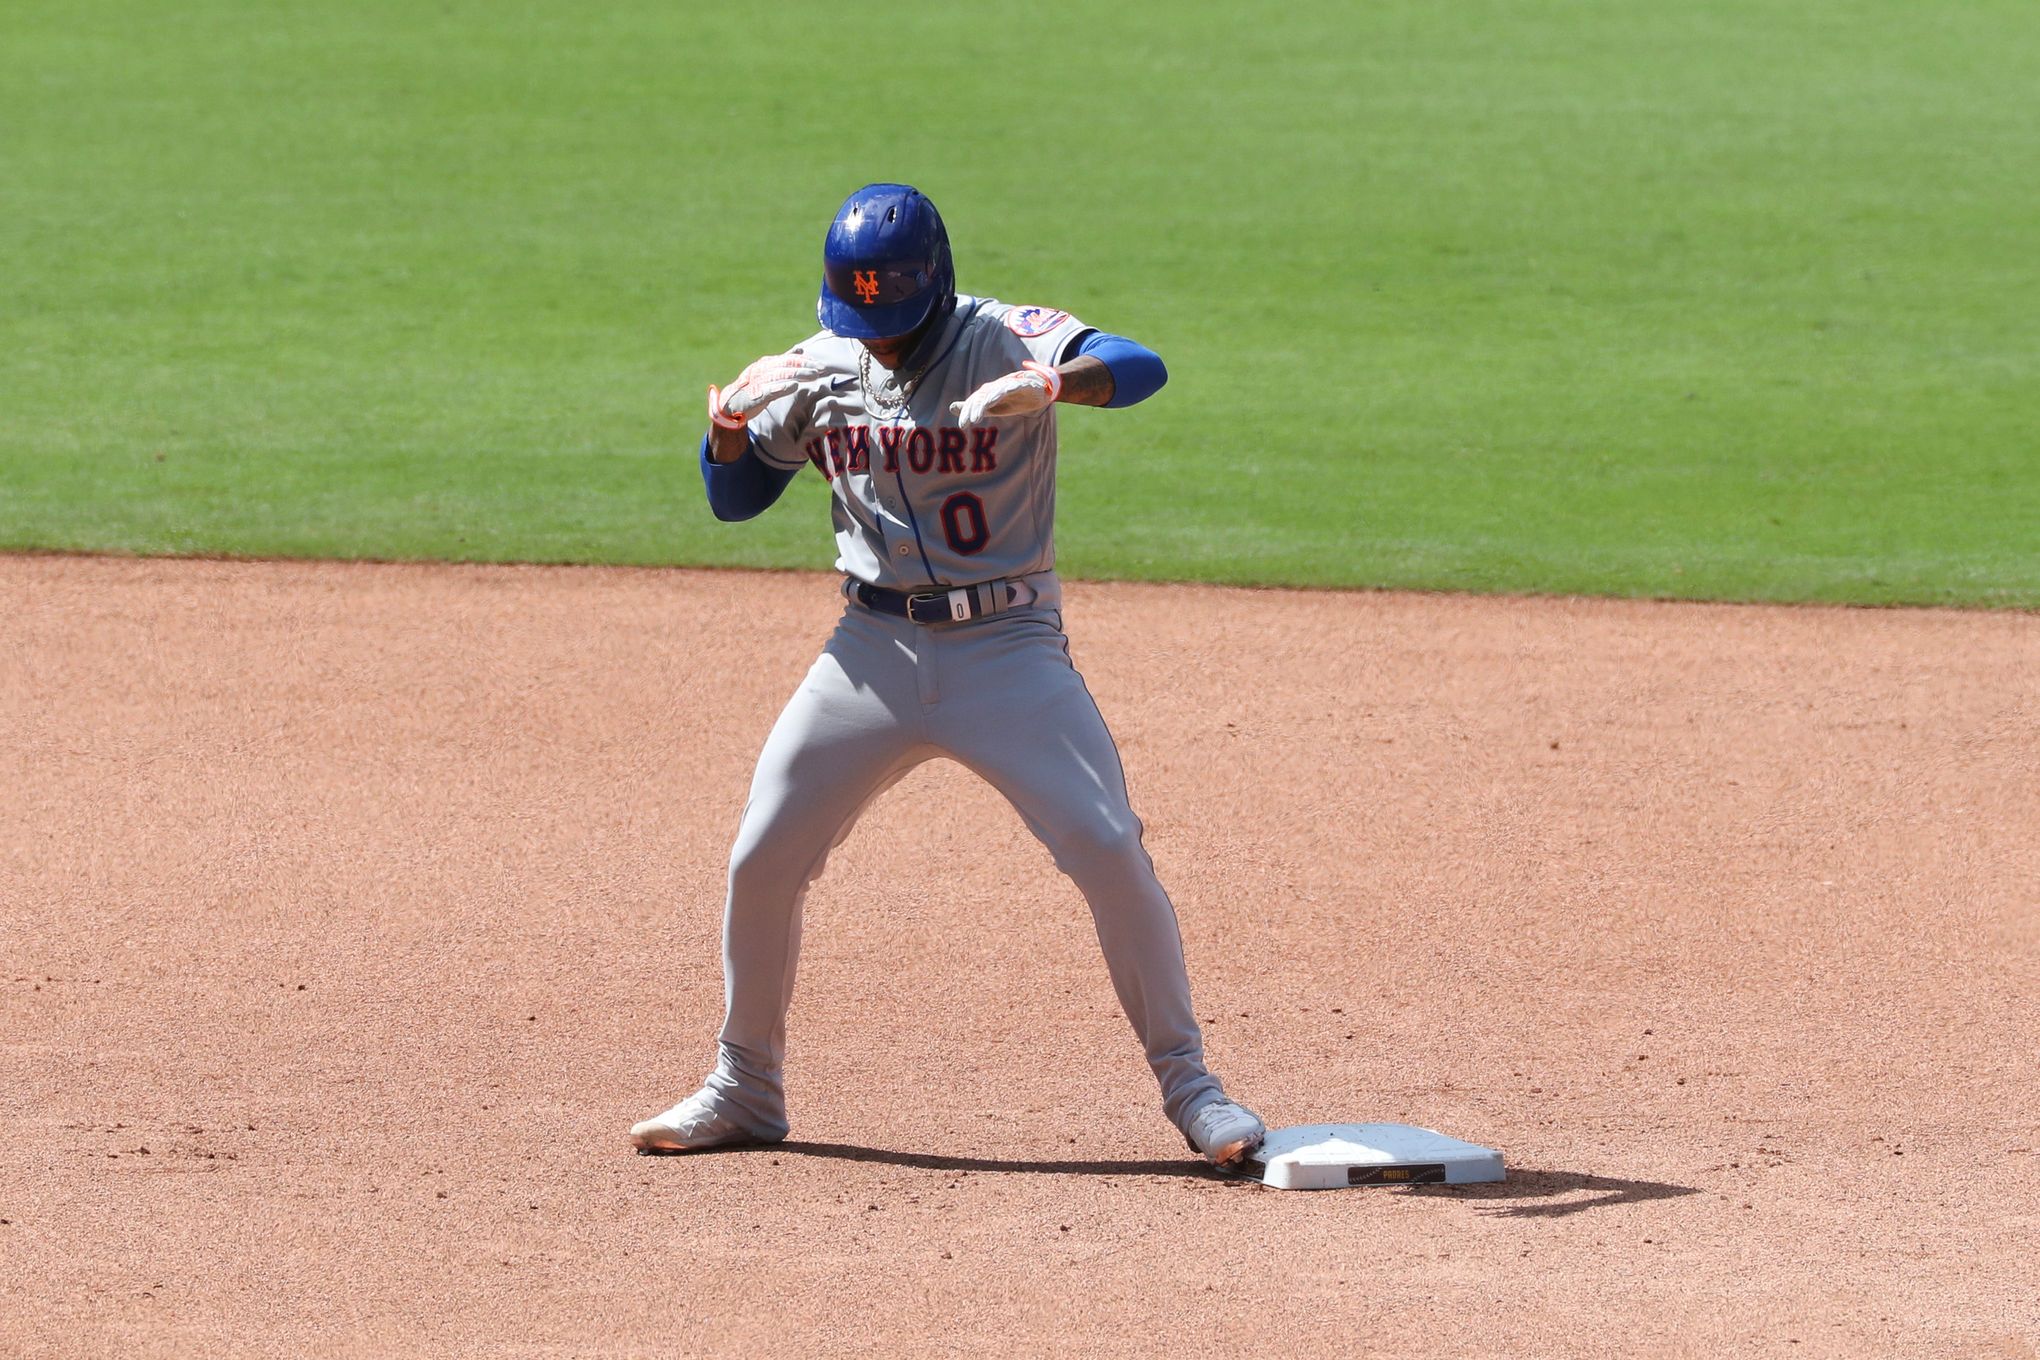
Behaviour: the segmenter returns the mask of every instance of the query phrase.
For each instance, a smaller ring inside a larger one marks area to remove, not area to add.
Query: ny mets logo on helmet
[[[867,305],[875,302],[879,293],[879,285],[876,270],[856,270],[853,275],[853,283],[862,301]]]

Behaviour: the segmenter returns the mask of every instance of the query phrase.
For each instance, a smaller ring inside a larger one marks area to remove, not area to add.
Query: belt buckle
[[[907,617],[913,622],[926,625],[967,622],[975,616],[971,588],[956,588],[943,591],[907,594]],[[925,617],[916,610],[919,605],[935,606]]]

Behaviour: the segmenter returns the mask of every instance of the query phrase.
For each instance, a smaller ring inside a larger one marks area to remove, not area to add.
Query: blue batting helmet
[[[955,279],[946,229],[933,203],[912,186],[880,183],[861,187],[842,204],[827,233],[824,254],[824,278],[816,311],[821,325],[833,334],[855,339],[887,339],[909,333],[931,317],[954,307]]]

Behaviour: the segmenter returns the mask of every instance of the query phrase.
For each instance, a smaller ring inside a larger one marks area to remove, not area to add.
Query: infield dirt
[[[1169,1126],[1106,980],[1083,905],[1004,803],[953,765],[927,766],[873,806],[811,897],[789,1072],[795,1140],[777,1148],[657,1160],[630,1155],[626,1127],[694,1087],[719,1018],[719,888],[754,753],[840,608],[829,579],[810,575],[12,558],[0,561],[8,630],[0,661],[0,1352],[11,1354],[562,1354],[2035,1355],[2040,1194],[2040,617],[1073,584],[1073,650],[1120,741],[1151,851],[1176,900],[1213,1065],[1271,1123],[1398,1119],[1502,1147],[1512,1168],[1503,1186],[1282,1194],[1202,1171]]]

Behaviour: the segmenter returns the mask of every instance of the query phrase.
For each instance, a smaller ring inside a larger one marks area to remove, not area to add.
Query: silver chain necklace
[[[874,385],[872,377],[872,358],[867,350],[859,355],[860,380],[867,410],[884,418],[890,418],[908,407],[920,380],[925,375],[928,365],[905,377],[895,371],[882,383]]]

